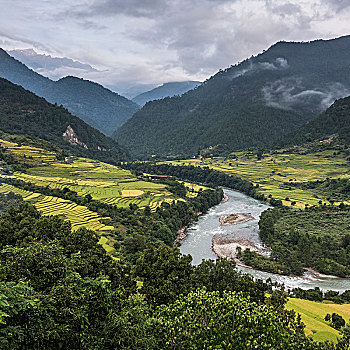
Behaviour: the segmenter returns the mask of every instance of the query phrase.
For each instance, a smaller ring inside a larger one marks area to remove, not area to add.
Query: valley
[[[162,85],[150,80],[155,71],[151,66],[152,57],[134,60],[142,46],[134,46],[132,55],[127,55],[128,65],[113,71],[90,52],[94,64],[82,64],[85,60],[55,57],[30,49],[16,50],[34,64],[46,61],[51,75],[60,74],[55,68],[65,64],[92,77],[105,76],[105,86],[118,86],[115,76],[125,76],[119,86],[132,87],[131,78],[146,79],[137,86],[159,86],[129,100],[93,81],[69,75],[52,80],[32,70],[0,49],[0,349],[12,350],[177,349],[350,350],[350,84],[349,75],[350,35],[332,39],[297,42],[279,41],[260,53],[216,72],[205,80],[190,73],[202,53],[211,62],[215,50],[203,50],[187,69],[158,63],[157,69],[163,70]],[[79,12],[86,30],[104,31],[103,27],[87,20],[88,13]],[[148,17],[152,12],[146,4],[138,9],[136,17]],[[164,37],[158,43],[167,42],[174,47],[179,44]],[[120,58],[121,53],[111,49],[113,57]],[[145,65],[134,70],[137,61]],[[94,11],[106,12],[96,5]]]

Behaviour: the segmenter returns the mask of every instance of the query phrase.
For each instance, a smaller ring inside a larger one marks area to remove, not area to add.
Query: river
[[[216,260],[217,257],[211,248],[213,235],[217,233],[234,233],[238,239],[248,240],[254,244],[259,250],[263,249],[259,235],[258,222],[261,213],[265,210],[270,207],[268,204],[254,199],[242,193],[236,191],[225,189],[224,192],[230,199],[226,202],[218,205],[212,208],[205,214],[199,217],[199,220],[190,227],[188,231],[188,235],[183,241],[180,248],[181,254],[190,254],[193,259],[193,264],[197,265],[204,259],[209,259]],[[341,292],[350,289],[350,279],[317,278],[309,274],[305,274],[305,278],[278,275],[239,266],[237,268],[242,272],[251,274],[253,277],[265,280],[269,278],[273,281],[284,284],[288,288],[299,288],[308,289],[318,287],[323,290],[333,290]],[[234,213],[250,213],[255,219],[238,225],[220,226],[219,219],[221,215],[228,215]]]

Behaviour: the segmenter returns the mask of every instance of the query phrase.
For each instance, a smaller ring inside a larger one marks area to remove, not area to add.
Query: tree
[[[332,315],[328,314],[324,317],[325,321],[330,322],[331,322],[331,326],[336,329],[339,330],[343,327],[345,326],[345,321],[343,318],[343,317],[336,313],[332,313]]]
[[[191,288],[191,279],[190,279],[193,268],[191,264],[192,258],[190,255],[182,256],[178,248],[170,248],[164,245],[160,246],[159,248],[155,248],[149,245],[143,253],[136,263],[134,274],[142,279],[144,283],[140,291],[145,295],[147,300],[156,304],[165,304],[174,301],[181,294],[187,294]]]
[[[182,296],[176,301],[169,305],[163,305],[157,308],[155,314],[156,321],[155,328],[156,341],[159,348],[166,349],[270,349],[283,349],[288,350],[307,349],[314,350],[322,347],[305,337],[304,333],[289,317],[281,315],[272,308],[265,305],[258,305],[246,298],[242,294],[228,291],[224,292],[221,297],[218,291],[210,292],[203,289],[189,293],[187,296]]]

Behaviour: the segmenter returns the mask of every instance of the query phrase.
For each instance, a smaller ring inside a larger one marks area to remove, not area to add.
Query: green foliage
[[[350,221],[350,214],[348,208],[330,207],[312,207],[305,210],[292,209],[284,207],[280,209],[276,208],[263,212],[259,221],[260,235],[264,242],[272,248],[272,259],[276,262],[271,264],[275,267],[277,260],[283,273],[301,275],[303,271],[302,267],[311,267],[323,273],[336,275],[342,277],[347,276],[350,272],[350,256],[348,246],[349,241],[348,232]]]
[[[283,317],[268,306],[255,304],[241,295],[231,292],[224,292],[222,296],[217,292],[208,292],[204,290],[199,290],[182,297],[173,304],[159,307],[156,312],[156,336],[159,348],[166,349],[274,349],[315,349],[320,348],[317,344],[307,339],[298,324],[288,319],[288,315]]]
[[[207,291],[219,291],[221,295],[225,291],[232,291],[243,292],[245,296],[249,296],[252,301],[259,303],[264,303],[266,300],[266,292],[272,292],[272,287],[269,281],[264,282],[260,279],[254,281],[250,275],[239,273],[235,268],[235,262],[224,259],[217,259],[215,262],[211,260],[203,260],[197,267],[195,265],[191,280],[195,289],[205,287]]]
[[[332,327],[338,330],[345,326],[345,321],[343,318],[343,317],[336,313],[332,313],[332,315],[328,314],[324,317],[325,321],[330,322]]]
[[[165,246],[162,246],[157,249],[153,249],[152,247],[148,247],[136,263],[135,270],[135,275],[143,279],[144,281],[141,292],[145,294],[148,300],[157,304],[166,304],[177,299],[179,295],[183,293],[186,294],[190,291],[191,283],[191,274],[193,269],[191,263],[192,258],[190,255],[182,256],[178,249],[170,249]]]
[[[7,194],[4,194],[0,193],[0,215],[6,212],[12,207],[16,207],[23,203],[23,201],[22,197],[11,192]]]
[[[24,349],[48,349],[50,341],[50,333],[55,326],[55,321],[53,316],[54,310],[54,302],[51,297],[37,292],[25,282],[21,281],[17,283],[13,282],[6,282],[0,281],[0,348],[3,349],[19,350]]]

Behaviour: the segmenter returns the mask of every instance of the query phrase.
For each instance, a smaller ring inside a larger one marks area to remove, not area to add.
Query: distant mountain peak
[[[143,93],[139,95],[132,99],[136,103],[141,106],[145,105],[149,101],[161,99],[167,97],[172,97],[176,95],[181,95],[186,92],[193,89],[202,83],[198,81],[183,81],[181,82],[170,82],[164,83],[160,86],[156,87],[149,91]]]

